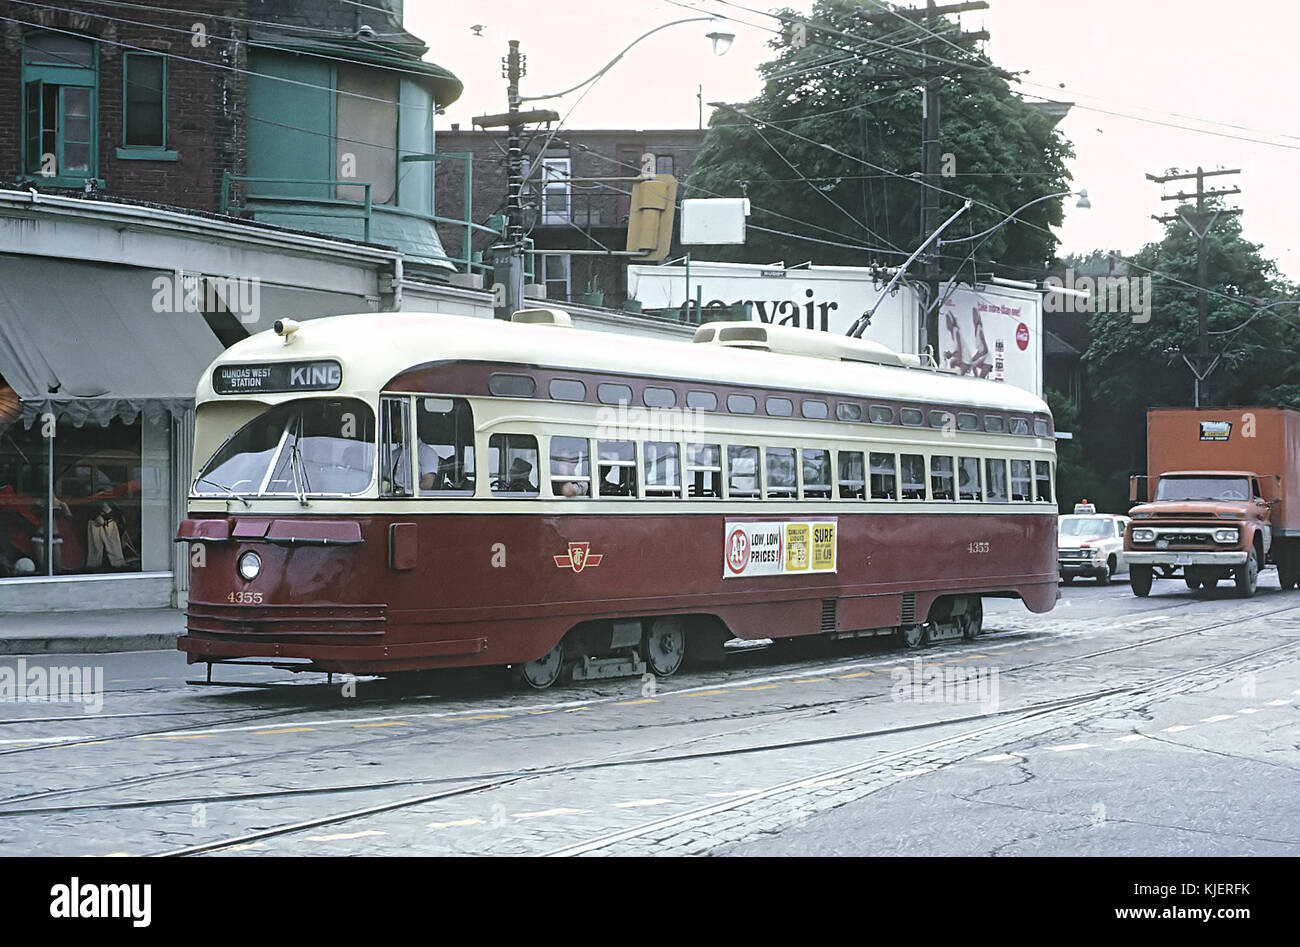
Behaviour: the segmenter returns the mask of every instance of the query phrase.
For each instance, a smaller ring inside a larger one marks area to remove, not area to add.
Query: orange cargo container
[[[1300,536],[1300,410],[1276,407],[1239,407],[1235,408],[1157,408],[1148,411],[1147,453],[1149,485],[1154,486],[1159,476],[1172,471],[1242,471],[1258,475],[1265,501],[1275,501],[1270,517],[1274,535]]]

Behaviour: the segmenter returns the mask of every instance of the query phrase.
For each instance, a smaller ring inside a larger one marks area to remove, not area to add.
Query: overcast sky
[[[988,54],[996,64],[1013,71],[1028,70],[1020,86],[1023,92],[1077,103],[1060,127],[1078,152],[1070,167],[1077,187],[1088,188],[1092,210],[1067,209],[1060,252],[1108,248],[1130,253],[1161,233],[1150,215],[1171,212],[1172,202],[1160,202],[1161,188],[1143,176],[1173,168],[1242,168],[1240,176],[1212,179],[1216,186],[1238,184],[1246,238],[1259,242],[1289,278],[1300,279],[1300,186],[1294,169],[1300,156],[1300,130],[1293,112],[1300,6],[1289,2],[1185,0],[1176,6],[1153,0],[990,0],[991,10],[962,17],[966,29],[989,29]],[[406,26],[432,46],[428,58],[453,70],[466,84],[464,95],[439,122],[469,128],[471,115],[506,110],[500,60],[510,39],[519,39],[528,60],[523,95],[555,93],[589,77],[636,37],[657,25],[703,13],[732,17],[727,23],[674,25],[637,45],[580,100],[581,91],[549,103],[571,128],[677,128],[698,126],[697,88],[702,85],[704,102],[748,100],[760,90],[755,67],[769,57],[775,19],[740,8],[773,9],[758,0],[671,2],[667,0],[406,0]],[[734,31],[738,39],[729,53],[716,58],[704,36],[711,28]],[[786,5],[807,13],[812,0],[791,0]],[[470,28],[483,25],[481,39]]]

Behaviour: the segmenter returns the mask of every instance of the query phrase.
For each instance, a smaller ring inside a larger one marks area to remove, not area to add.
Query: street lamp
[[[965,237],[949,240],[939,240],[937,246],[943,246],[972,241],[989,235],[1012,220],[1023,210],[1038,203],[1055,198],[1074,195],[1080,197],[1075,208],[1082,209],[1090,209],[1091,205],[1086,188],[1076,192],[1070,191],[1049,194],[1030,201],[1013,211],[997,224],[980,233]]]
[[[494,314],[496,318],[509,320],[522,302],[524,271],[523,258],[524,238],[522,196],[525,181],[522,171],[522,153],[520,138],[523,127],[530,122],[560,120],[557,113],[545,109],[524,113],[518,108],[524,101],[539,101],[561,97],[595,82],[616,65],[629,50],[653,34],[670,27],[692,22],[716,22],[718,17],[702,16],[674,20],[647,31],[635,39],[593,75],[569,88],[553,94],[526,97],[519,94],[519,81],[526,72],[517,39],[509,41],[509,55],[505,58],[509,108],[506,114],[475,117],[474,125],[508,127],[507,148],[508,186],[506,239],[492,247]],[[716,55],[726,54],[734,40],[734,34],[714,30],[707,35]]]

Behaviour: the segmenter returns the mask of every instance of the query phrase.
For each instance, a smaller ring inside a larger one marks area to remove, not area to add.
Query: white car
[[[1095,578],[1100,586],[1108,584],[1112,576],[1129,570],[1123,548],[1123,539],[1129,519],[1123,516],[1080,511],[1080,507],[1091,511],[1091,505],[1080,504],[1073,515],[1060,516],[1058,527],[1058,563],[1061,579],[1067,586],[1078,576]]]

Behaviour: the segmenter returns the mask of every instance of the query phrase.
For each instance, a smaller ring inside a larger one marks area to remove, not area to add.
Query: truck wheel
[[[1200,579],[1190,574],[1185,574],[1185,583],[1188,589],[1194,591],[1199,589],[1202,583]]]
[[[1250,597],[1255,594],[1257,586],[1259,565],[1256,553],[1253,546],[1248,554],[1247,562],[1236,569],[1234,577],[1237,591],[1239,597]]]
[[[1072,586],[1074,579],[1074,575],[1062,575],[1061,580],[1062,584],[1066,586]]]
[[[1130,583],[1133,593],[1139,597],[1148,597],[1154,579],[1152,567],[1143,565],[1131,565],[1130,570]]]
[[[1300,578],[1300,556],[1288,543],[1275,553],[1279,583],[1282,590],[1287,590],[1295,586]]]

